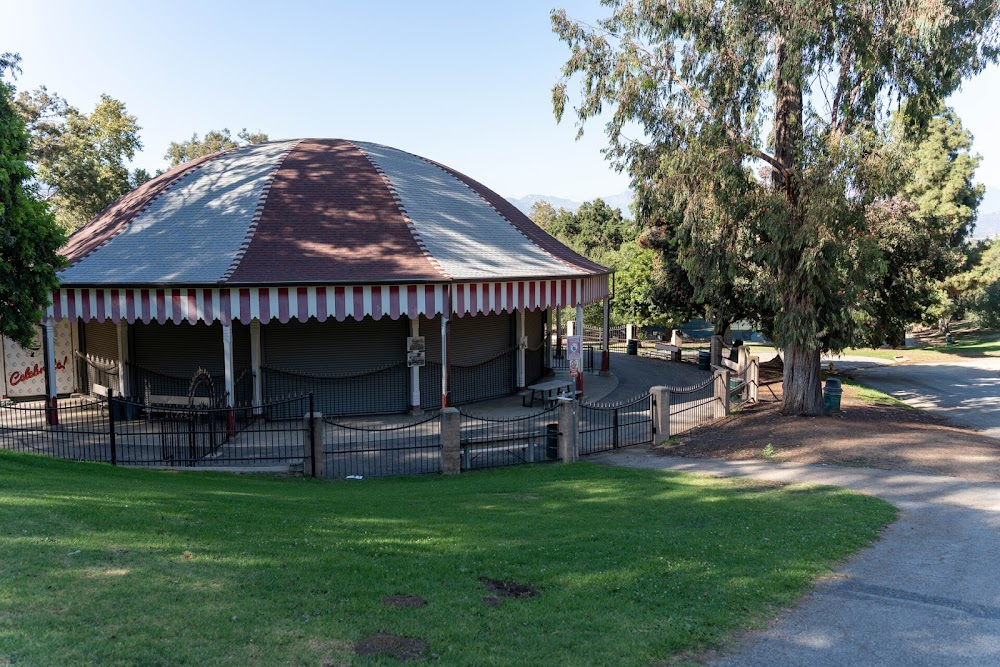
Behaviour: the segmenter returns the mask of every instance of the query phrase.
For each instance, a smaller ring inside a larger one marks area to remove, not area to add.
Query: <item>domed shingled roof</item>
[[[336,139],[302,139],[251,145],[190,161],[149,181],[110,206],[71,236],[63,251],[71,265],[60,273],[62,286],[215,286],[320,285],[579,278],[610,273],[606,268],[584,258],[549,236],[507,201],[478,182],[431,160],[378,144]]]

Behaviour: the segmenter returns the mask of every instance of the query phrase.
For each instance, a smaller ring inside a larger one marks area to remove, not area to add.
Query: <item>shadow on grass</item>
[[[883,502],[837,489],[788,487],[581,464],[507,469],[458,476],[338,482],[156,473],[1,454],[0,509],[5,595],[0,598],[0,659],[30,663],[136,664],[171,656],[170,662],[263,664],[378,659],[350,657],[350,647],[369,633],[385,631],[429,641],[432,652],[447,664],[652,664],[676,653],[715,647],[733,631],[757,626],[778,608],[791,603],[833,564],[873,540],[895,511]],[[541,594],[487,607],[481,576],[529,584]],[[386,608],[384,596],[419,595],[429,602],[421,609]]]

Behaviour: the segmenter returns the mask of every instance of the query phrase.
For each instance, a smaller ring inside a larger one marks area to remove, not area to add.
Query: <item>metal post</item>
[[[253,405],[258,406],[263,405],[262,390],[262,383],[261,364],[262,360],[261,349],[261,323],[259,319],[253,318],[250,324],[251,364],[251,370],[253,377]]]
[[[420,367],[414,364],[410,369],[410,382],[411,386],[410,407],[411,413],[419,413],[421,409],[420,376]],[[420,335],[419,330],[419,316],[410,319],[410,337],[417,337]],[[409,354],[409,349],[406,353]]]
[[[552,324],[551,309],[547,309],[544,313],[544,355],[546,370],[551,369],[553,365],[552,358]]]
[[[556,359],[563,359],[562,348],[562,325],[561,320],[562,308],[557,306],[556,311]]]
[[[109,418],[109,440],[111,463],[114,467],[117,465],[116,439],[115,422],[115,404],[114,389],[109,387],[107,397],[107,407]]]
[[[614,449],[619,449],[619,412],[616,407],[613,411],[613,440],[612,444]]]
[[[610,296],[606,296],[604,300],[603,311],[602,353],[601,372],[602,377],[610,374],[609,361],[609,344],[610,322]]]
[[[584,309],[582,303],[578,303],[576,306],[576,318],[575,333],[581,337],[581,341],[583,340],[584,330]],[[581,368],[576,380],[576,390],[580,392],[582,397],[584,389],[583,368]]]
[[[48,317],[43,324],[43,339],[46,388],[47,425],[56,426],[59,422],[58,414],[57,383],[57,374],[55,364],[55,353],[54,318]]]
[[[517,368],[516,387],[518,392],[524,390],[526,383],[526,372],[525,368],[526,364],[525,329],[525,319],[523,311],[517,310],[515,313],[517,336]]]
[[[450,286],[445,286],[445,306],[443,310],[441,324],[441,364],[442,372],[441,389],[442,393],[441,407],[445,408],[449,407],[450,388],[449,384],[450,374],[449,338],[450,326],[451,301]]]
[[[227,431],[230,437],[235,437],[235,414],[232,408],[234,393],[233,359],[232,346],[232,328],[231,323],[225,323],[222,325],[223,337],[224,369],[225,399],[226,408],[230,408],[227,413]]]

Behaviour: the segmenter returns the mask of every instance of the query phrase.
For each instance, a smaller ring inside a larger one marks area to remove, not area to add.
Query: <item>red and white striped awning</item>
[[[56,321],[67,320],[127,322],[191,323],[220,321],[228,325],[233,319],[247,324],[255,318],[265,323],[275,319],[284,324],[293,318],[302,321],[314,318],[321,322],[331,317],[338,321],[351,317],[359,320],[365,317],[398,319],[402,314],[412,318],[422,315],[430,318],[447,311],[457,315],[509,312],[571,306],[598,301],[608,295],[608,275],[599,275],[578,279],[442,284],[309,287],[211,288],[64,288],[54,292],[46,315]]]

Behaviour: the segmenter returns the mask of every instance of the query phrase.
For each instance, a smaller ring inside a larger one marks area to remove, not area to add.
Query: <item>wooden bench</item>
[[[674,362],[681,362],[682,348],[677,345],[662,343],[655,343],[654,345],[655,349],[669,353],[670,360]]]

